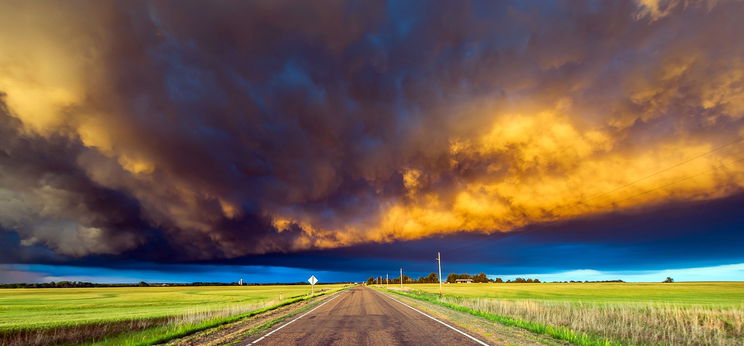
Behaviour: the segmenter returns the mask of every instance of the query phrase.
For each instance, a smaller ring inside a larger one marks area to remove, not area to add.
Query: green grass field
[[[696,305],[739,306],[744,305],[744,282],[685,282],[672,284],[662,283],[543,283],[535,284],[531,283],[487,284],[480,283],[466,284],[443,284],[444,293],[452,296],[493,298],[509,300],[517,300],[530,299],[535,300],[602,303],[617,302],[677,304]],[[404,285],[413,289],[433,293],[439,293],[439,284],[413,284]]]
[[[0,289],[0,329],[45,327],[93,322],[123,320],[137,318],[165,317],[180,314],[213,310],[219,310],[242,304],[254,304],[270,301],[278,301],[310,293],[310,287],[305,285],[289,285],[285,286],[211,286],[195,287],[118,287],[106,288]],[[341,287],[341,285],[317,285],[317,289],[329,289]]]
[[[582,345],[647,344],[696,345],[706,344],[727,345],[744,345],[744,282],[685,282],[681,283],[553,283],[447,284],[443,286],[443,296],[439,297],[439,284],[406,284],[402,290],[392,284],[390,288],[412,298],[423,300],[486,318],[493,321],[543,334],[547,334],[559,339]]]
[[[0,344],[44,344],[44,335],[51,335],[76,342],[94,338],[100,340],[109,336],[96,334],[103,330],[109,330],[113,334],[135,330],[142,330],[131,337],[135,344],[153,336],[147,331],[154,328],[160,333],[194,330],[225,320],[282,304],[310,295],[310,287],[306,285],[271,286],[199,286],[177,287],[113,287],[77,288],[0,289]],[[316,292],[340,289],[345,285],[316,285]]]

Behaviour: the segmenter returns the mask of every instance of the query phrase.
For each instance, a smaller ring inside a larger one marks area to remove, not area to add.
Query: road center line
[[[298,317],[283,325],[277,328],[258,339],[254,341],[247,345],[253,345],[257,343],[267,337],[283,328],[294,322],[311,313],[322,306],[336,298],[342,293],[345,293],[343,292],[339,292],[338,294],[322,303],[314,308]]]
[[[468,334],[459,330],[456,328],[440,320],[421,311],[397,299],[392,297],[385,294],[379,293],[384,296],[397,302],[419,313],[457,332],[473,340],[481,345],[487,346],[489,345]]]

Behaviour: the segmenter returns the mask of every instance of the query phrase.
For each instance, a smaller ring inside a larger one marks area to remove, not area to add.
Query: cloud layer
[[[40,245],[62,255],[121,254],[153,251],[163,258],[211,259],[417,238],[455,232],[506,232],[532,225],[621,210],[637,210],[673,202],[723,198],[741,191],[744,181],[744,47],[740,42],[744,3],[735,1],[544,2],[488,2],[398,3],[335,1],[299,3],[286,1],[224,2],[207,7],[201,2],[158,3],[42,2],[11,1],[0,6],[0,228],[18,234],[23,245]]]

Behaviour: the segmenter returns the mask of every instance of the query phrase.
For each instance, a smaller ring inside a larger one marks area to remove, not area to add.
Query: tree
[[[662,282],[667,283],[672,283],[674,282],[673,278],[669,277],[668,277]]]
[[[411,279],[411,278],[404,274],[403,277],[403,284],[415,282]],[[395,278],[390,278],[390,283],[393,284],[400,284],[400,277],[393,277]]]
[[[376,282],[375,281],[374,277],[369,277],[367,280],[366,284],[368,285],[372,285]]]
[[[447,277],[446,281],[449,283],[455,283],[458,278],[458,275],[454,273],[450,273]]]
[[[488,281],[486,274],[481,272],[482,273],[477,274],[472,277],[474,283],[487,283]]]
[[[503,283],[503,280],[500,278],[496,278],[495,281],[495,283]]]

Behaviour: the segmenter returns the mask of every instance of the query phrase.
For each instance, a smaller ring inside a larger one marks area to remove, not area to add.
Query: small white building
[[[459,283],[471,283],[474,281],[471,279],[456,279],[456,282]]]

